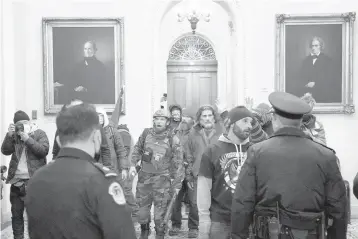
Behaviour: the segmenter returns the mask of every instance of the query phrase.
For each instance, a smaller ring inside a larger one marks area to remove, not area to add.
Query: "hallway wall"
[[[2,56],[0,60],[1,94],[0,101],[1,107],[0,132],[3,137],[13,117],[13,113],[18,109],[25,110],[30,116],[33,109],[38,111],[38,125],[47,132],[51,143],[51,151],[55,128],[55,117],[44,115],[44,108],[42,60],[42,28],[41,21],[42,17],[125,17],[125,69],[127,114],[120,121],[127,123],[136,140],[143,128],[150,126],[152,112],[158,105],[151,105],[153,97],[161,97],[153,93],[153,84],[158,84],[156,93],[162,93],[162,85],[155,77],[165,77],[154,69],[158,59],[154,59],[155,51],[154,42],[159,37],[154,34],[163,34],[158,29],[158,6],[166,5],[168,1],[160,0],[90,0],[84,1],[72,0],[60,1],[48,0],[28,1],[22,0],[2,1],[0,29],[2,33],[0,39],[0,52]],[[297,13],[340,13],[352,11],[358,12],[358,1],[354,0],[236,0],[237,4],[232,0],[233,11],[237,12],[236,25],[240,26],[235,34],[243,41],[237,41],[233,43],[242,47],[241,55],[234,56],[241,64],[226,67],[221,77],[228,78],[233,84],[228,85],[246,85],[245,91],[254,98],[255,104],[266,101],[268,95],[274,88],[275,50],[275,14],[280,13],[292,14]],[[329,146],[335,149],[341,161],[343,177],[351,183],[358,170],[358,162],[355,158],[357,144],[355,138],[358,133],[358,117],[356,113],[352,115],[318,115],[319,120],[324,124]],[[190,31],[189,23],[178,23],[169,16],[174,17],[175,12],[163,19],[165,29],[172,27],[174,31],[168,32],[167,39],[174,39],[184,32]],[[218,24],[203,23],[198,26],[198,33],[201,28],[210,36],[216,31],[227,29],[227,21],[220,18],[215,20]],[[354,60],[354,104],[358,107],[358,94],[357,83],[358,61]],[[354,217],[358,217],[358,201],[352,196],[352,208]],[[5,198],[2,202],[2,209],[6,212],[10,211],[9,202]],[[212,40],[217,44],[226,44],[232,40],[226,39],[222,43],[218,37]],[[356,22],[354,31],[355,45],[357,45],[358,31]],[[1,155],[1,164],[8,164],[9,158]],[[244,95],[237,95],[238,99],[231,101],[235,103],[243,101]],[[221,61],[230,61],[231,57],[225,57],[225,53],[219,53],[224,55]],[[242,77],[237,78],[239,69],[243,72]],[[220,17],[224,16],[223,10],[218,10]],[[354,49],[354,58],[357,59],[358,52]],[[236,87],[236,92],[243,92],[242,88]],[[165,46],[165,52],[171,48],[169,44]],[[221,95],[228,93],[225,88]],[[9,192],[8,186],[6,190],[7,196]],[[49,160],[53,157],[49,154]],[[232,52],[228,49],[227,54]],[[212,18],[218,17],[214,14]]]

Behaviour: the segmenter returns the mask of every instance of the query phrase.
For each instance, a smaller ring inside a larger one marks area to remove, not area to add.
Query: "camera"
[[[24,125],[22,123],[19,123],[15,124],[15,131],[16,133],[20,132],[24,132]]]

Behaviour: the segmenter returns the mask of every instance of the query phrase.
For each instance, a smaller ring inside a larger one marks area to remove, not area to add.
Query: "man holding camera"
[[[24,239],[24,220],[23,215],[25,206],[24,205],[24,198],[26,194],[26,189],[28,181],[37,170],[46,164],[46,159],[49,149],[49,142],[46,133],[42,130],[38,128],[36,124],[30,122],[29,116],[24,111],[18,111],[14,114],[13,124],[10,124],[8,131],[2,144],[1,151],[4,155],[12,155],[7,176],[6,183],[11,184],[10,195],[12,218],[12,226],[14,237],[14,239]]]

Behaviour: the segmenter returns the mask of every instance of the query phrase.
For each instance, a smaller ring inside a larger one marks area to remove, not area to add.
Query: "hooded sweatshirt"
[[[123,141],[120,134],[115,128],[110,125],[109,124],[109,120],[106,112],[103,108],[99,107],[96,107],[96,112],[102,115],[103,115],[104,121],[103,126],[102,124],[103,130],[107,139],[110,151],[111,165],[116,169],[127,169],[131,166],[130,165],[127,155],[126,149],[124,147]]]
[[[208,215],[209,213],[212,221],[229,223],[231,219],[231,208],[232,200],[238,178],[239,173],[243,164],[247,157],[247,150],[252,143],[247,139],[239,145],[234,144],[226,136],[221,135],[218,141],[206,149],[202,157],[199,175],[198,185],[197,189],[198,191],[197,195],[202,195],[197,198],[199,215]],[[211,181],[211,186],[207,183]]]

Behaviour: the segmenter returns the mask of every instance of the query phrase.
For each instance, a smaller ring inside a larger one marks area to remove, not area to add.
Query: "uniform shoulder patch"
[[[336,153],[337,152],[333,149],[323,144],[312,139],[313,142],[326,148],[333,152],[335,155]]]
[[[117,205],[122,205],[126,204],[126,202],[122,187],[120,185],[118,182],[112,182],[109,187],[109,191],[108,192],[112,197],[115,203],[119,204]]]
[[[115,171],[107,167],[100,163],[94,163],[94,164],[98,170],[99,169],[105,176],[106,177],[117,177],[118,175]]]

